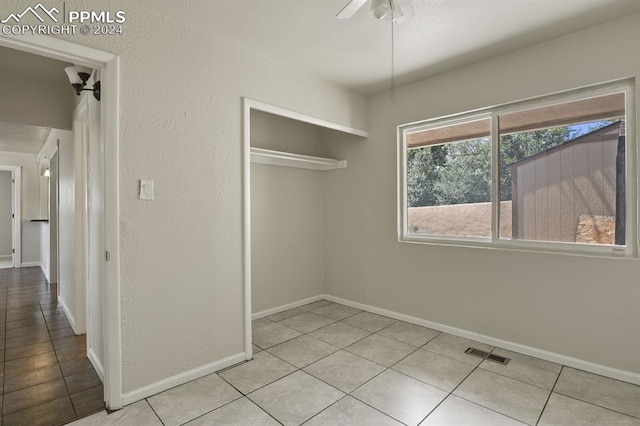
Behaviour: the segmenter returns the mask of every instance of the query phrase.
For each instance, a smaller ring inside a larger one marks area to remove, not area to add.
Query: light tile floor
[[[254,360],[169,390],[110,414],[102,412],[72,424],[79,426],[100,425],[248,425],[431,425],[569,425],[640,425],[640,387],[410,324],[325,301],[321,301],[254,321]],[[510,364],[504,366],[463,353],[470,346],[511,358]]]

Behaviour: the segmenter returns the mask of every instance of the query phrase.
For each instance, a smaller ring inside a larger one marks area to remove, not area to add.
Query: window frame
[[[593,256],[638,258],[638,175],[637,170],[638,156],[635,126],[636,122],[635,106],[636,102],[635,78],[625,79],[498,105],[465,112],[408,123],[397,126],[398,166],[397,193],[398,213],[397,224],[399,242],[424,244],[557,253]],[[504,114],[524,111],[619,93],[623,93],[625,97],[626,155],[625,167],[626,185],[626,246],[585,244],[566,242],[501,239],[499,235],[500,223],[499,158],[500,135],[499,130],[499,117]],[[491,133],[489,136],[491,143],[491,237],[469,237],[408,234],[407,176],[407,135],[406,134],[490,118]]]

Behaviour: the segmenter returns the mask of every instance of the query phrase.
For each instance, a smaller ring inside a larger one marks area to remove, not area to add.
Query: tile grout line
[[[443,402],[452,396],[462,399],[470,403],[496,413],[500,415],[514,420],[522,423],[526,423],[507,414],[498,411],[492,408],[483,405],[477,402],[470,400],[459,395],[455,395],[454,393],[475,371],[479,369],[485,371],[489,373],[493,373],[504,377],[512,379],[521,383],[528,384],[532,386],[536,386],[525,382],[506,376],[487,370],[482,369],[480,366],[485,359],[482,359],[475,367],[467,376],[458,383],[455,388],[450,391],[447,397],[442,400],[420,423],[424,422]],[[497,348],[493,346],[493,349],[489,352],[491,353]],[[550,394],[553,392],[549,390]],[[540,415],[542,414],[543,409]]]
[[[317,413],[312,418],[326,410],[331,406],[343,399],[347,396],[349,396],[361,403],[403,424],[404,423],[386,413],[385,413],[363,401],[359,400],[351,394],[365,384],[386,371],[390,369],[390,368],[381,365],[365,358],[358,356],[360,355],[352,354],[358,357],[381,366],[384,367],[384,370],[377,374],[367,381],[360,386],[350,392],[346,392],[325,381],[322,379],[317,377],[312,374],[307,372],[300,368],[293,366],[296,370],[270,382],[252,391],[245,395],[248,398],[253,402],[248,396],[249,395],[256,392],[261,389],[265,388],[269,385],[294,374],[300,372],[304,373],[323,383],[328,386],[333,388],[344,394],[340,399],[333,403],[329,406]],[[271,354],[273,356],[284,362],[289,364],[288,362],[280,358],[275,355]],[[321,360],[318,360],[304,367],[305,368]],[[305,423],[311,419],[311,418],[305,421]],[[327,357],[323,357],[323,359]]]
[[[345,350],[346,352],[373,363],[378,365],[384,368],[381,372],[372,377],[348,393],[341,390],[319,378],[295,366],[294,366],[297,370],[271,382],[269,384],[273,383],[298,371],[301,371],[305,373],[310,375],[316,379],[327,385],[332,387],[346,394],[340,400],[346,396],[350,396],[350,397],[382,414],[395,420],[402,424],[406,424],[405,423],[374,407],[352,395],[356,391],[385,372],[391,370],[398,373],[415,380],[419,380],[396,371],[391,368],[395,365],[419,350],[428,343],[442,334],[442,332],[439,332],[434,336],[422,345],[417,347],[413,346],[392,338],[387,338],[396,342],[403,343],[409,346],[411,346],[415,349],[403,357],[395,363],[390,367],[385,366],[367,358],[363,357],[359,355],[346,350],[346,347],[353,345],[374,335],[375,335],[397,323],[402,322],[402,321],[390,318],[394,321],[386,326],[375,332],[368,330],[343,322],[345,320],[366,311],[360,310],[360,311],[352,315],[346,317],[340,320],[337,320],[332,323],[327,325],[311,331],[308,333],[303,333],[303,335],[307,335],[323,328],[328,327],[337,323],[342,322],[343,324],[351,326],[370,333],[370,334],[350,344],[343,348],[340,348],[336,351],[330,354],[315,361],[304,367],[305,368],[330,356],[341,350]],[[273,356],[284,362],[288,363],[287,361],[281,358],[265,349],[263,349]],[[338,402],[337,400],[335,403],[315,414],[318,415],[328,409],[332,405]],[[271,321],[277,323],[286,320],[284,319],[280,321]],[[280,343],[282,344],[295,339],[296,338]],[[269,385],[267,384],[258,389],[260,389]],[[316,312],[310,311],[305,311],[308,312],[314,313]],[[374,315],[379,315],[374,313],[370,313]],[[279,344],[272,346],[273,347],[278,346]],[[386,337],[387,336],[379,335],[382,337]],[[291,328],[285,325],[281,324],[286,327]],[[427,384],[428,385],[433,387],[433,385]],[[389,318],[381,315],[382,317]],[[258,390],[257,388],[253,393]],[[315,314],[321,316],[321,314]],[[295,315],[289,318],[297,316]],[[297,338],[302,336],[297,336]],[[313,336],[308,336],[313,338]],[[320,341],[320,339],[315,339]]]
[[[402,424],[407,424],[400,420],[388,414],[360,399],[353,395],[353,393],[384,373],[390,370],[396,372],[390,368],[408,357],[422,348],[420,347],[415,347],[411,345],[407,345],[416,348],[389,367],[385,366],[367,358],[361,356],[348,351],[347,352],[366,360],[374,363],[385,368],[379,373],[375,375],[357,387],[347,394],[349,396],[363,404],[381,413],[386,416],[391,418],[397,421]],[[375,332],[364,338],[352,343],[352,345],[359,342],[388,328],[397,323],[400,320],[395,320],[394,322],[376,332]],[[437,335],[424,344],[426,345],[430,341],[437,337]],[[398,342],[400,342],[394,339],[390,339]],[[408,378],[409,376],[404,375]],[[404,343],[403,341],[399,343]]]
[[[539,423],[543,415],[546,408],[555,388],[564,369],[564,364],[557,376],[553,386],[552,387],[543,407],[535,423],[535,426],[537,426]]]
[[[603,409],[619,414],[629,417],[636,420],[640,420],[640,417],[637,417],[614,409],[585,400],[569,395],[560,392],[554,391],[551,392],[562,396],[594,406]]]
[[[301,426],[308,423],[310,421],[338,403],[349,396],[347,393],[340,398],[328,406],[326,408],[315,414],[313,416],[306,420],[301,423]]]
[[[508,379],[509,379],[531,386],[547,391],[550,391],[550,389],[524,381],[520,379],[504,374],[491,370],[486,369],[481,367],[482,363],[487,359],[483,358],[481,362],[476,367],[485,372],[492,373]],[[457,359],[444,354],[439,353],[427,348],[423,347],[419,348],[429,352],[446,358],[452,360],[457,361],[463,363],[465,363]],[[533,367],[539,369],[557,374],[559,378],[560,372],[556,373],[555,371],[537,367]],[[494,349],[501,349],[503,348],[494,347]],[[563,367],[565,366],[561,364],[557,364]],[[447,334],[445,333],[439,333],[442,334]],[[466,363],[464,364],[471,365]]]
[[[635,420],[640,420],[640,417],[639,417],[618,411],[611,408],[596,404],[595,403],[580,399],[573,396],[564,394],[559,392],[551,392],[565,397],[590,405],[615,413],[628,417]]]
[[[61,398],[56,398],[48,401],[44,401],[38,404],[18,410],[9,414],[13,415],[48,403],[65,397],[59,397]],[[41,305],[40,306],[39,292],[37,291],[32,294],[38,297],[38,301],[37,305],[44,318],[44,316]],[[75,415],[75,409],[74,411],[74,418],[72,419],[65,420],[65,422],[78,419]],[[4,374],[3,376],[3,405],[4,403]],[[33,385],[23,389],[27,389],[39,385]],[[6,334],[6,323],[5,321],[5,336]],[[24,357],[22,358],[16,358],[19,359],[29,358],[28,357]],[[18,284],[26,284],[22,282]],[[68,390],[66,395],[68,397]],[[8,292],[7,294],[7,300],[8,298]],[[7,315],[5,311],[5,317]],[[6,344],[6,338],[5,340],[5,346]],[[45,324],[46,327],[46,321]],[[19,308],[14,308],[17,309]],[[47,383],[49,382],[44,382]],[[73,409],[73,404],[72,407]],[[4,410],[4,405],[3,408]]]
[[[56,363],[60,371],[63,381],[67,395],[71,404],[75,419],[78,419],[78,414],[74,403],[71,398],[71,394],[69,390],[66,378],[62,369],[60,361],[55,347],[53,343],[53,339],[51,335],[51,330],[49,329],[49,325],[43,309],[39,298],[38,300],[38,305],[43,316],[49,337],[49,341],[53,349],[54,355],[56,359]],[[48,284],[50,289],[51,285],[52,284]]]
[[[338,323],[342,322],[344,320],[337,320],[332,323],[309,332],[283,342],[263,350],[282,361],[287,363],[300,370],[304,371],[304,369],[311,365],[324,359],[342,350],[366,360],[372,362],[385,368],[389,368],[374,361],[370,360],[359,355],[346,350],[346,347],[351,346],[374,335],[379,332],[373,332],[358,327],[352,326],[354,327],[367,332],[371,334],[357,340],[350,344],[344,347],[339,347],[323,341],[312,336],[310,334],[314,332]],[[330,346],[337,348],[337,350],[312,362],[304,367],[300,368],[283,359],[275,354],[268,351],[271,349],[282,344],[289,342],[303,336],[307,336],[311,338],[319,341]],[[379,330],[381,331],[396,323],[395,322]],[[358,313],[351,316],[343,318],[345,319],[350,318]],[[348,325],[350,324],[342,323]],[[282,325],[286,327],[288,326]]]
[[[329,406],[314,415],[310,418],[303,422],[302,425],[307,423],[341,401],[349,397],[362,404],[395,421],[403,425],[407,426],[407,424],[376,408],[358,399],[349,393],[344,393],[346,394]],[[317,379],[320,380],[322,379]]]
[[[53,344],[54,340],[52,334],[54,330],[50,330],[44,311],[44,305],[48,306],[50,310],[52,305],[57,305],[57,302],[51,303],[42,303],[45,302],[51,302],[52,285],[42,278],[40,282],[34,282],[22,280],[21,284],[29,284],[27,291],[21,291],[19,299],[28,301],[29,314],[35,314],[36,312],[42,316],[43,324],[48,340],[39,343],[49,343],[52,350],[19,358],[15,360],[27,359],[34,356],[43,355],[52,352],[56,362],[49,367],[53,368],[57,367],[61,373],[61,377],[65,386],[65,391],[64,395],[21,409],[11,414],[25,412],[34,408],[50,403],[54,401],[66,399],[71,404],[72,410],[71,417],[57,424],[64,424],[78,419],[78,415],[72,400],[70,398],[70,394],[68,386],[62,370],[60,361],[57,355],[55,346]],[[25,388],[16,390],[16,392],[57,381],[57,378],[41,383],[34,384]],[[18,307],[15,309],[27,309],[24,307]],[[30,322],[35,318],[27,318]],[[44,366],[29,370],[29,371],[38,369]]]
[[[551,389],[545,388],[495,371],[484,369],[482,366],[484,360],[482,360],[455,386],[451,392],[447,392],[447,396],[441,400],[439,404],[422,419],[421,423],[434,413],[444,401],[451,398],[452,396],[468,402],[476,406],[481,407],[502,416],[515,420],[520,421],[508,415],[458,395],[454,395],[454,392],[475,372],[479,369],[490,374],[492,373],[505,378],[513,380],[517,382],[529,385],[543,390],[549,392],[545,403],[541,410],[537,420],[535,424],[537,425],[542,417],[552,394],[553,394],[561,374],[564,370],[565,366],[561,364],[557,364],[561,367],[559,372],[549,369],[538,367],[537,368],[557,374],[554,384]],[[319,359],[302,368],[295,367],[295,371],[273,381],[270,384],[298,371],[302,371],[306,373],[305,368],[330,356],[341,350],[375,363],[375,361],[370,360],[348,351],[346,347],[350,346],[375,334],[378,334],[385,329],[397,323],[401,323],[403,321],[397,320],[385,327],[375,332],[344,322],[342,322],[362,312],[369,312],[360,310],[360,312],[354,314],[338,320],[331,318],[335,322],[306,333],[302,333],[300,337],[303,335],[309,335],[314,332],[341,322],[346,325],[361,329],[369,333],[368,335],[344,347],[338,347],[338,351],[333,352],[333,353]],[[444,333],[439,333],[422,345],[389,367],[383,366],[385,369],[375,376],[365,382],[351,392],[345,392],[346,395],[342,397],[337,401],[314,415],[313,418],[325,411],[343,399],[348,395],[356,399],[352,394],[364,385],[390,369],[405,376],[439,389],[440,388],[416,378],[394,370],[393,367],[409,356],[415,353],[417,350],[422,349],[443,357],[454,359],[446,355],[440,354],[424,347],[431,341]],[[559,392],[554,392],[556,393],[593,406],[601,408],[635,419],[637,417],[620,412],[607,407],[601,406],[588,401],[583,401],[578,398],[573,397],[569,395],[565,395]],[[285,320],[298,315],[293,316],[276,321],[271,320],[267,318],[270,322],[275,324],[280,323]],[[336,389],[335,387],[310,373],[307,373],[322,382]],[[387,416],[389,415],[359,400],[358,401]],[[313,313],[317,315],[324,316],[313,311],[303,309],[304,312],[297,314],[309,313]],[[284,362],[288,364],[288,362],[280,358],[276,355],[266,350],[266,352]],[[269,349],[295,339],[293,338],[270,347]],[[494,346],[489,353],[492,353],[501,348]],[[402,341],[391,338],[392,340],[400,342]],[[286,327],[291,328],[286,325],[280,324]],[[317,339],[328,344],[330,343]],[[315,336],[308,336],[311,337],[315,339]],[[370,313],[376,315],[378,314]]]
[[[223,372],[245,364],[250,361],[246,361],[231,367],[226,368],[217,372],[211,373],[216,375],[227,384],[238,392],[240,396],[220,406],[206,412],[192,419],[188,420],[185,424],[207,415],[242,399],[245,398],[275,420],[279,423],[282,424],[269,413],[250,399],[248,396],[223,377],[218,374],[221,372]]]
[[[481,367],[482,361],[479,366],[478,364],[478,369],[482,370],[482,371],[495,374],[502,377],[516,381],[520,383],[535,387],[542,390],[551,392],[553,390],[538,385],[527,382],[518,378],[517,378],[491,370],[486,369]],[[554,387],[559,375],[559,373],[556,373],[557,375],[556,380],[555,378]],[[554,373],[553,371],[549,370],[544,370],[546,371],[550,371]],[[562,364],[561,367],[565,367]]]
[[[293,366],[296,370],[270,382],[270,383],[264,385],[247,394],[247,398],[250,393],[253,393],[265,387],[297,372],[300,371],[333,388],[344,394],[342,397],[310,418],[303,423],[307,422],[312,418],[320,414],[341,400],[348,396],[384,415],[403,424],[406,424],[393,417],[370,405],[365,402],[358,399],[351,394],[354,392],[365,384],[377,377],[381,374],[390,369],[390,368],[376,362],[363,357],[357,354],[353,354],[345,349],[347,347],[341,348],[337,347],[339,349],[330,354],[323,357],[309,364],[302,368],[298,368],[298,367],[281,358],[265,349],[263,350],[280,360],[288,364]],[[377,374],[350,392],[345,392],[331,384],[326,382],[322,379],[317,377],[310,373],[303,370],[311,365],[324,359],[340,351],[340,350],[344,350],[348,353],[378,365],[384,368],[381,372]],[[360,329],[370,333],[370,334],[346,346],[350,346],[359,342],[378,333],[383,330],[393,325],[399,321],[394,319],[394,322],[384,327],[376,332],[371,332],[370,330],[366,330],[356,326],[352,326],[352,327]],[[307,333],[303,333],[302,335],[307,335],[323,328],[328,327],[335,324],[343,321],[365,311],[359,310],[361,311],[346,317],[340,320],[336,320],[332,323],[311,331]],[[420,349],[420,347],[415,347],[414,346],[415,350],[408,354],[399,361],[398,362]],[[295,339],[293,338],[271,347],[269,349],[279,345]],[[321,341],[320,339],[316,339],[317,340],[334,347],[336,347],[326,342]],[[279,323],[280,321],[271,321],[275,323]],[[315,313],[312,311],[305,311],[308,312]],[[346,323],[342,323],[347,325],[351,325]],[[313,336],[308,336],[310,337],[315,339]],[[284,325],[283,326],[290,328],[292,328]],[[300,335],[295,338],[301,337]],[[315,315],[323,316],[319,314]],[[430,340],[438,336],[434,336],[434,337]],[[263,409],[263,411],[267,411]]]
[[[144,400],[149,407],[156,416],[163,426],[166,424],[164,422],[153,407],[148,400],[150,398],[145,398]],[[190,419],[189,421],[191,421]]]
[[[325,342],[310,335],[310,334],[314,332],[333,325],[344,320],[336,320],[332,318],[322,316],[326,318],[333,320],[334,322],[310,331],[306,333],[283,324],[280,324],[280,322],[294,317],[287,318],[280,321],[270,321],[274,323],[290,329],[302,334],[298,336],[286,340],[271,346],[267,348],[263,348],[259,346],[252,342],[252,344],[258,347],[263,351],[265,351],[272,355],[278,357],[269,351],[271,349],[277,346],[290,342],[303,336],[307,336],[328,345],[337,347],[327,342]],[[285,360],[279,357],[277,358],[297,368],[298,367],[290,363]],[[357,341],[362,340],[376,333],[372,333],[367,330],[364,330],[371,334]],[[350,316],[343,318],[346,319],[358,314],[357,313]],[[306,313],[314,313],[311,311],[306,311]],[[338,350],[344,349],[337,346]],[[320,359],[323,359],[332,354],[330,354]],[[315,314],[321,316],[323,315],[317,314]]]
[[[492,354],[496,350],[500,350],[513,353],[524,357],[529,358],[536,360],[544,361],[546,363],[554,364],[562,367],[565,365],[545,360],[528,355],[513,351],[496,346],[493,346],[493,348],[490,353]],[[555,373],[559,375],[559,372],[556,371],[548,368],[543,367],[533,366],[535,368],[549,372]],[[515,358],[511,358],[511,361],[515,360]],[[497,355],[500,356],[502,355]]]
[[[454,395],[454,393],[475,371],[479,369],[492,373],[491,371],[485,370],[479,367],[485,359],[483,359],[457,384],[448,394],[443,400],[438,403],[436,407],[432,410],[420,421],[419,425],[421,424],[432,414],[448,399],[453,396],[454,397],[462,399],[468,402],[501,415],[519,422],[523,422],[508,415],[497,411],[491,408],[485,406],[473,401],[469,400],[458,395]],[[451,359],[455,359],[436,353],[437,352],[428,351]],[[498,347],[492,346],[494,348],[489,352],[491,353]]]
[[[456,389],[462,385],[471,375],[474,372],[478,369],[481,362],[480,362],[453,388],[450,392],[448,392],[447,396],[440,401],[418,424],[418,425],[422,423],[433,413],[439,408],[441,404],[451,396],[452,396]]]
[[[526,425],[533,426],[521,420],[515,418],[511,416],[498,411],[495,409],[488,407],[485,406],[477,402],[468,399],[459,395],[456,395],[452,394],[447,397],[452,396],[461,399],[469,403],[479,407],[495,413],[523,424]]]
[[[8,316],[7,312],[8,298],[8,286],[5,289],[5,306],[4,321],[5,319],[4,326],[3,335],[4,339],[3,346],[3,356],[2,365],[3,369],[2,386],[2,400],[0,403],[0,419],[4,418],[4,400],[5,402],[4,393],[4,388],[6,373],[6,340],[7,328],[6,328]]]

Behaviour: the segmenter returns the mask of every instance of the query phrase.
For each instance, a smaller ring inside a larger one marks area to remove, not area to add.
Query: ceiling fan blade
[[[352,17],[368,0],[351,0],[336,16],[337,19],[348,19]]]

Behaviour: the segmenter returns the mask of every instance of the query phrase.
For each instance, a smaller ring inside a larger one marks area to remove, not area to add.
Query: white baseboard
[[[261,318],[281,312],[298,307],[321,300],[326,297],[322,294],[308,298],[277,307],[261,311],[257,313],[252,314],[252,320]]]
[[[51,284],[51,281],[49,275],[49,271],[46,270],[43,264],[40,264],[40,268],[42,273],[45,277],[48,283]]]
[[[78,335],[84,334],[83,330],[78,330],[78,329],[75,318],[74,317],[62,298],[63,297],[58,297],[58,302],[61,307],[75,334]]]
[[[399,320],[413,324],[430,328],[454,335],[523,354],[596,374],[635,384],[640,386],[640,374],[628,371],[621,370],[560,354],[496,338],[470,331],[391,311],[329,295],[323,295],[324,299]]]
[[[96,354],[92,347],[90,348],[87,353],[87,357],[88,357],[96,372],[102,382],[104,383],[104,368],[102,364]]]
[[[123,405],[128,405],[135,402],[196,379],[216,372],[246,360],[246,354],[243,352],[215,362],[190,370],[143,387],[127,393],[123,394]]]
[[[20,266],[21,268],[32,267],[40,267],[42,270],[42,266],[40,262],[38,261],[34,262],[22,262]]]

